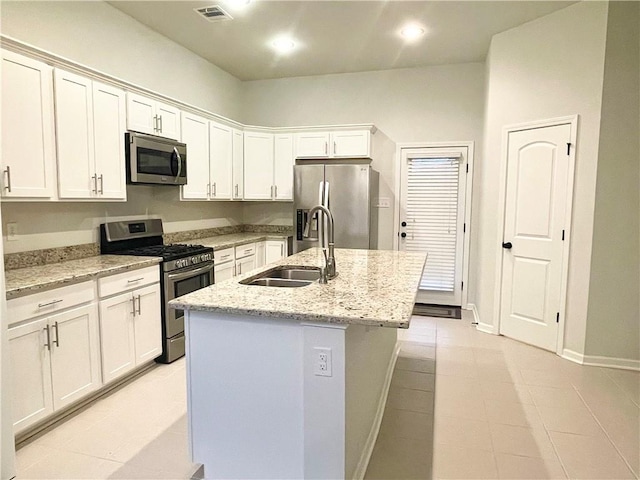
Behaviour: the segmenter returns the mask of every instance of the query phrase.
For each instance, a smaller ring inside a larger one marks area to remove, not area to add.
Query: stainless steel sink
[[[241,281],[240,284],[260,286],[283,287],[301,287],[306,286],[318,280],[320,276],[320,269],[315,267],[306,268],[298,266],[279,266],[266,271],[254,276]]]

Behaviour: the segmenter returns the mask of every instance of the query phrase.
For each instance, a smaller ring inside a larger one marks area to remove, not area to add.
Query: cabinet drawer
[[[249,256],[254,255],[256,250],[256,246],[255,242],[250,244],[243,245],[237,246],[235,248],[235,257],[236,259],[240,259]]]
[[[59,311],[84,303],[90,302],[95,299],[95,290],[93,281],[87,281],[82,283],[67,286],[23,297],[12,299],[7,302],[7,306],[10,325],[24,320]]]
[[[234,247],[224,249],[220,250],[214,250],[214,260],[215,264],[219,264],[234,260],[235,259],[234,254]]]
[[[101,298],[153,283],[159,282],[159,267],[156,265],[109,276],[98,279],[98,284],[99,294]]]

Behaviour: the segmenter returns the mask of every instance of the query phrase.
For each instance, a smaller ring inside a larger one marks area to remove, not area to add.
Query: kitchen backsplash
[[[100,244],[94,243],[85,244],[13,253],[4,255],[5,269],[10,270],[35,266],[46,265],[100,255]],[[257,233],[269,233],[287,235],[293,235],[293,227],[284,225],[238,225],[169,233],[163,234],[164,244],[192,242],[198,239],[222,235],[246,232]]]

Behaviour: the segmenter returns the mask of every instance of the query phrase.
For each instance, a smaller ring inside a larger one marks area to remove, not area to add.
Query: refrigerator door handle
[[[329,243],[328,232],[328,216],[323,213],[322,215],[323,221],[322,220],[323,230],[323,244],[324,248],[328,247]],[[324,201],[323,206],[330,210],[330,183],[327,181],[325,181],[324,192]]]
[[[315,214],[317,221],[316,219],[317,233],[317,237],[320,244],[319,246],[323,248],[325,247],[324,238],[324,226],[323,215],[320,211]],[[318,205],[324,205],[324,191],[325,187],[324,185],[324,181],[319,182],[318,196]],[[309,219],[310,223],[313,219]]]

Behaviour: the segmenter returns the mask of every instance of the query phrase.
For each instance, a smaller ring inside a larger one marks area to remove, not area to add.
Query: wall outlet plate
[[[13,222],[10,222],[6,224],[6,232],[7,240],[10,241],[16,241],[18,238],[18,228],[17,223]]]
[[[332,363],[331,348],[318,347],[314,347],[314,375],[321,376],[325,376],[332,377]]]

